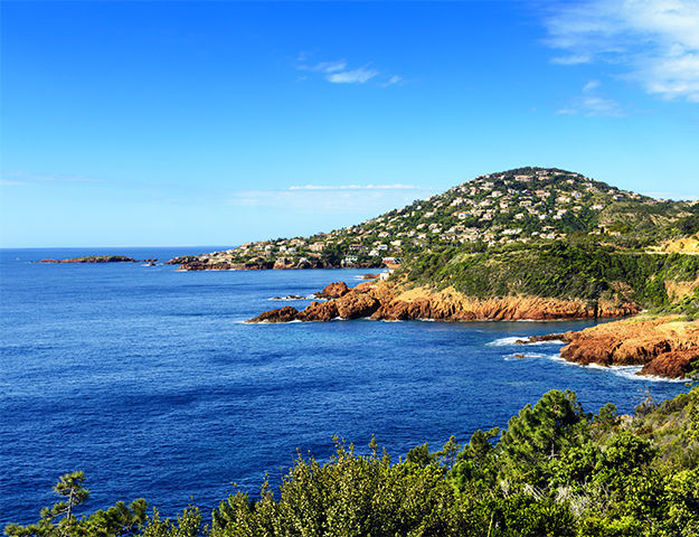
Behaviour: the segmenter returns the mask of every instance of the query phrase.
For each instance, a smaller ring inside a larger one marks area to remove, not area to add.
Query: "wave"
[[[283,322],[277,322],[261,321],[253,322],[245,320],[239,320],[233,321],[233,324],[252,325],[265,326],[282,325],[298,323],[302,323],[304,321],[294,319],[294,320]]]
[[[519,345],[515,342],[522,340],[525,340],[528,336],[512,336],[508,337],[499,338],[486,344],[488,346],[510,346]]]
[[[599,370],[613,374],[617,376],[633,380],[657,382],[676,383],[683,383],[688,381],[685,379],[678,379],[661,377],[653,375],[640,375],[639,373],[643,366],[637,365],[628,365],[624,366],[618,365],[606,366],[594,363],[588,364],[581,364],[566,360],[557,354],[548,356],[548,358],[555,361],[564,363],[564,364],[587,369]]]
[[[517,341],[527,341],[529,336],[511,336],[507,337],[499,338],[486,344],[489,346],[516,346],[524,348],[527,347],[543,345],[559,345],[565,343],[564,341],[556,339],[557,340],[540,341],[522,344],[517,343]]]

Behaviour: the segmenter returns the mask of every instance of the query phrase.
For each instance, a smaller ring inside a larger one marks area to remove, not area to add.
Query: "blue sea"
[[[585,328],[594,322],[480,322],[476,323],[344,321],[266,325],[242,323],[265,310],[289,304],[300,309],[311,301],[275,302],[272,297],[292,294],[306,296],[334,281],[358,282],[365,270],[176,272],[176,266],[131,264],[38,264],[37,259],[105,253],[166,260],[176,255],[209,251],[215,247],[0,250],[1,316],[0,437],[0,523],[35,521],[40,508],[55,501],[50,489],[60,474],[84,469],[91,494],[87,511],[143,496],[168,516],[194,502],[207,512],[237,487],[255,496],[267,473],[272,483],[278,483],[299,452],[326,459],[334,452],[332,436],[343,437],[365,453],[372,434],[395,460],[415,445],[427,442],[436,450],[453,434],[463,444],[476,429],[507,425],[507,419],[550,389],[573,389],[586,409],[593,412],[609,401],[628,414],[649,393],[660,401],[687,389],[682,383],[637,378],[632,369],[584,368],[558,360],[559,343],[523,347],[513,344],[518,337]]]

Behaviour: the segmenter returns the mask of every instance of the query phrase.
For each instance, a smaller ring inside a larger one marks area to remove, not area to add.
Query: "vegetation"
[[[696,281],[699,276],[699,256],[682,254],[659,255],[627,250],[589,240],[562,240],[534,245],[512,245],[474,253],[469,248],[449,247],[423,254],[417,254],[407,263],[402,271],[408,281],[423,285],[427,284],[442,288],[450,286],[467,295],[482,298],[518,294],[572,299],[579,298],[591,301],[606,300],[620,302],[634,302],[646,308],[655,308],[695,314],[699,309],[696,294],[685,297],[673,304],[666,288],[666,281]]]
[[[620,189],[566,170],[527,167],[481,176],[432,197],[389,212],[361,224],[305,238],[280,239],[251,243],[223,252],[214,252],[181,262],[199,261],[197,268],[216,265],[299,268],[349,266],[360,267],[382,266],[382,259],[398,257],[404,261],[402,273],[408,282],[440,288],[451,286],[469,296],[480,298],[500,297],[515,294],[553,298],[631,302],[643,308],[682,313],[699,317],[699,302],[696,295],[699,288],[699,203],[658,200]],[[682,294],[668,293],[667,282],[681,282]]]
[[[161,518],[156,511],[146,517],[144,500],[137,500],[128,508],[122,504],[78,519],[73,511],[87,497],[81,472],[62,477],[55,490],[69,500],[42,511],[39,523],[28,526],[8,525],[4,530],[7,535],[36,536],[132,535],[155,537],[339,536],[357,536],[600,537],[699,537],[699,387],[659,405],[649,399],[639,406],[634,417],[619,416],[611,403],[593,415],[583,411],[573,392],[552,391],[511,418],[505,430],[476,431],[463,447],[452,436],[441,450],[431,453],[427,444],[416,447],[396,463],[384,452],[380,454],[373,438],[367,455],[358,455],[353,446],[338,441],[336,455],[326,463],[300,456],[282,483],[277,496],[266,483],[256,501],[240,491],[220,503],[206,524],[198,508],[185,509],[175,520]]]
[[[587,237],[625,249],[659,248],[664,241],[688,236],[699,232],[699,203],[658,200],[620,189],[566,170],[526,167],[478,177],[425,200],[417,200],[404,208],[393,210],[357,225],[307,237],[281,238],[242,245],[236,249],[200,255],[196,260],[204,263],[257,264],[304,266],[381,266],[382,258],[426,254],[448,247],[496,248],[517,243],[563,240],[579,237]]]

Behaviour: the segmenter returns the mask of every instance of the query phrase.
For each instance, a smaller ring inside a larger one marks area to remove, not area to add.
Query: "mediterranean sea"
[[[334,281],[358,282],[365,270],[177,272],[175,266],[134,263],[92,264],[38,264],[39,259],[106,253],[164,261],[176,255],[209,251],[216,247],[144,248],[0,250],[1,342],[0,467],[1,524],[37,521],[39,509],[56,501],[51,489],[60,474],[84,469],[91,496],[85,507],[88,512],[142,496],[168,516],[194,502],[206,513],[234,490],[232,483],[255,496],[267,473],[272,484],[278,483],[299,452],[324,460],[333,453],[333,435],[355,443],[359,452],[366,452],[372,434],[395,460],[415,445],[428,442],[435,451],[453,434],[461,444],[477,429],[507,425],[507,419],[550,389],[573,389],[587,411],[596,411],[609,401],[628,414],[649,394],[659,401],[686,390],[683,383],[637,378],[633,369],[584,368],[557,359],[560,344],[554,342],[524,347],[513,344],[517,337],[585,328],[594,322],[476,322],[472,323],[347,321],[256,325],[242,323],[262,311],[288,304],[300,309],[311,301],[277,302],[268,299],[286,295],[308,296]]]

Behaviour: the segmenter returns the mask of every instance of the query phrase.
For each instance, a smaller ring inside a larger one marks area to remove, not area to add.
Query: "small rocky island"
[[[74,258],[60,259],[42,259],[39,263],[109,263],[128,262],[135,263],[139,261],[131,257],[115,255],[93,255],[89,256],[83,256]],[[145,262],[155,262],[155,259],[149,259]]]

